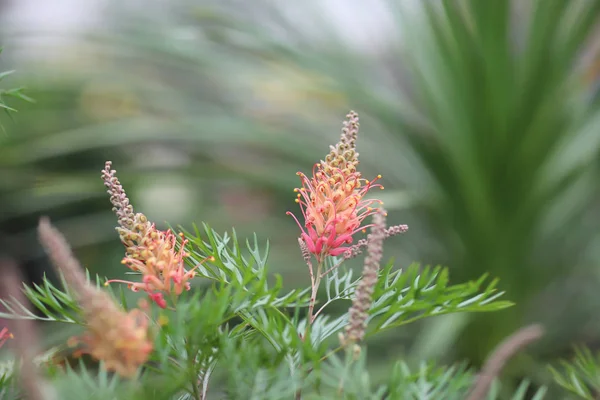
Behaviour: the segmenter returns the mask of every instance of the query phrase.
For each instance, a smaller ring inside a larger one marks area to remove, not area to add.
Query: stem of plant
[[[312,283],[311,299],[310,300],[308,312],[308,321],[306,329],[305,336],[306,337],[311,326],[314,321],[314,311],[316,300],[317,295],[320,284],[321,278],[321,272],[323,267],[323,263],[319,262],[315,276],[314,281],[310,283]]]
[[[306,329],[304,335],[304,340],[308,335],[308,333],[315,318],[314,314],[314,310],[316,302],[316,298],[322,277],[323,263],[321,260],[318,264],[316,274],[313,274],[312,265],[309,264],[309,268],[311,273],[311,295],[308,312],[307,323]],[[295,400],[300,400],[302,396],[301,393],[301,389],[296,392]]]
[[[329,273],[331,272],[340,266],[341,266],[344,260],[343,258],[342,260],[326,271],[319,275],[320,279],[321,278],[325,276]]]
[[[308,315],[307,320],[307,324],[303,338],[304,341],[308,335],[310,329],[315,317],[313,316],[319,285],[320,287],[321,275],[323,264],[321,260],[318,264],[316,274],[313,274],[312,265],[309,264],[309,268],[311,273],[311,296],[309,304]],[[301,394],[301,390],[296,391],[295,400],[300,400],[302,396]]]

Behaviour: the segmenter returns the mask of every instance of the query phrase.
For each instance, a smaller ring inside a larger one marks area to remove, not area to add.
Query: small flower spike
[[[301,238],[309,252],[314,255],[319,263],[328,255],[335,256],[343,254],[350,249],[348,245],[352,244],[354,234],[367,228],[361,224],[365,218],[377,212],[381,200],[363,198],[369,190],[376,187],[384,188],[376,182],[380,176],[371,181],[362,178],[357,169],[359,161],[355,146],[356,139],[359,128],[358,115],[352,111],[347,115],[339,143],[330,147],[330,153],[319,163],[314,166],[311,178],[298,171],[303,186],[294,190],[298,193],[296,201],[300,206],[304,219],[304,226],[292,213],[288,212],[296,221],[301,230]]]
[[[190,280],[196,275],[195,268],[188,271],[185,267],[185,258],[189,256],[184,249],[187,242],[180,234],[182,240],[177,250],[177,236],[169,230],[165,231],[157,229],[154,224],[150,223],[144,214],[140,213],[135,214],[128,198],[120,182],[116,176],[116,171],[111,169],[112,163],[108,160],[102,172],[102,178],[109,194],[113,209],[117,215],[119,225],[116,229],[126,249],[126,255],[121,263],[127,265],[131,270],[142,274],[142,282],[135,282],[115,279],[105,282],[109,284],[115,282],[125,283],[134,291],[142,290],[147,292],[150,299],[154,301],[160,308],[167,308],[165,294],[178,296],[185,290],[190,290]]]
[[[63,275],[67,284],[73,291],[82,309],[87,330],[81,338],[69,341],[71,345],[83,344],[85,349],[80,352],[88,353],[93,357],[104,362],[107,369],[115,372],[124,377],[133,377],[141,365],[146,362],[153,348],[152,342],[148,336],[148,318],[138,309],[134,309],[129,312],[122,311],[107,293],[88,283],[79,262],[75,258],[64,236],[50,224],[49,219],[43,218],[40,222],[38,230],[39,238],[56,270]]]
[[[371,306],[374,288],[377,282],[378,273],[383,252],[383,244],[385,237],[385,213],[382,209],[373,216],[373,222],[368,240],[367,251],[368,255],[365,259],[361,281],[359,283],[355,291],[355,296],[351,307],[349,311],[349,320],[346,330],[346,334],[342,341],[343,344],[360,342],[364,337],[367,325],[368,312]]]
[[[368,239],[360,239],[356,244],[349,247],[344,254],[343,257],[345,260],[353,258],[361,254],[368,244]],[[408,225],[397,225],[385,229],[384,234],[386,239],[390,237],[398,235],[404,233],[408,231]]]

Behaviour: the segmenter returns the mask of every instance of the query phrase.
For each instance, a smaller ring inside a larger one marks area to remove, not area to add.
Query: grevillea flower
[[[301,230],[301,237],[310,253],[314,254],[319,262],[326,255],[336,256],[344,253],[349,249],[348,245],[352,244],[354,235],[369,226],[362,226],[363,219],[377,212],[381,200],[363,198],[371,188],[377,187],[384,188],[375,182],[382,177],[380,176],[371,181],[362,178],[360,172],[356,170],[358,163],[358,154],[355,150],[355,144],[359,126],[357,113],[351,111],[348,115],[343,127],[340,142],[335,146],[330,147],[331,151],[324,160],[314,166],[312,178],[300,172],[296,173],[301,179],[302,187],[294,190],[298,193],[296,201],[300,206],[304,219],[304,225],[291,213]]]
[[[8,330],[6,327],[0,330],[0,348],[2,347],[7,340],[13,338],[13,336]]]
[[[69,346],[84,345],[81,349],[75,353],[75,356],[87,353],[97,360],[102,360],[107,370],[114,371],[123,377],[134,377],[139,367],[147,361],[154,346],[148,337],[148,318],[140,309],[134,309],[126,313],[120,310],[104,292],[97,291],[86,310],[87,321],[85,333],[78,338],[71,338],[68,342]]]
[[[136,309],[126,312],[119,307],[107,293],[88,283],[80,265],[73,255],[67,242],[63,235],[51,225],[47,219],[41,219],[38,230],[40,241],[44,247],[57,271],[63,275],[67,284],[72,290],[82,309],[86,327],[86,331],[82,337],[70,339],[68,345],[84,344],[83,349],[77,354],[88,353],[97,360],[103,361],[106,368],[126,377],[134,376],[139,367],[146,362],[153,348],[152,342],[148,336],[148,318],[141,310]]]
[[[195,275],[195,268],[188,271],[185,267],[185,258],[189,256],[184,250],[187,240],[180,234],[182,241],[177,249],[177,237],[170,230],[164,231],[157,229],[154,224],[150,223],[144,214],[139,213],[135,214],[124,190],[116,175],[116,171],[111,169],[111,162],[107,161],[102,172],[102,178],[109,194],[113,209],[118,217],[119,227],[116,228],[123,243],[126,247],[126,255],[121,263],[127,265],[131,270],[142,274],[142,282],[137,282],[114,279],[105,283],[120,282],[125,283],[134,291],[142,290],[147,292],[149,296],[159,307],[164,308],[168,305],[163,294],[170,294],[178,296],[185,290],[190,290],[190,281]]]
[[[155,228],[154,224],[144,226],[141,231],[130,236],[137,235],[138,240],[131,240],[126,255],[121,262],[126,265],[133,271],[141,273],[143,282],[135,282],[116,279],[107,281],[106,284],[117,282],[127,283],[130,289],[134,291],[144,290],[155,303],[163,309],[167,306],[164,294],[180,295],[185,290],[190,290],[191,286],[189,280],[195,276],[195,270],[186,270],[184,266],[184,259],[189,255],[183,250],[187,242],[184,238],[177,251],[176,246],[177,238],[170,230],[162,231]]]

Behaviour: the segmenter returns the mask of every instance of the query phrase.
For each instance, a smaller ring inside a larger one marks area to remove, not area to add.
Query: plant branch
[[[311,284],[311,296],[309,304],[308,317],[308,321],[305,336],[308,334],[308,330],[314,321],[314,309],[317,295],[321,280],[321,274],[323,263],[319,262],[315,276],[314,280]]]
[[[331,272],[337,268],[342,265],[342,263],[346,260],[344,259],[342,260],[326,271],[321,274],[320,273],[320,278],[322,278],[326,276],[327,274]]]
[[[499,345],[486,362],[471,389],[467,400],[480,400],[484,399],[491,384],[498,375],[509,359],[513,356],[520,350],[544,335],[544,331],[541,325],[531,325],[521,329],[506,339]]]

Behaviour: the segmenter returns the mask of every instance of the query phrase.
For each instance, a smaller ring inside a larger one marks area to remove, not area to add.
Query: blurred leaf
[[[560,368],[551,367],[550,370],[555,380],[560,386],[584,399],[591,400],[595,399],[600,391],[600,357],[594,357],[589,349],[583,348],[576,348],[574,360],[570,362],[562,360]]]
[[[69,291],[60,290],[45,278],[42,285],[38,285],[34,283],[32,288],[24,284],[24,293],[26,297],[42,315],[39,315],[31,311],[25,306],[13,298],[5,300],[0,299],[0,303],[7,312],[0,312],[0,318],[15,319],[31,319],[43,321],[61,322],[75,324],[80,323],[79,313],[80,309],[77,302]],[[87,276],[89,281],[89,273]]]

